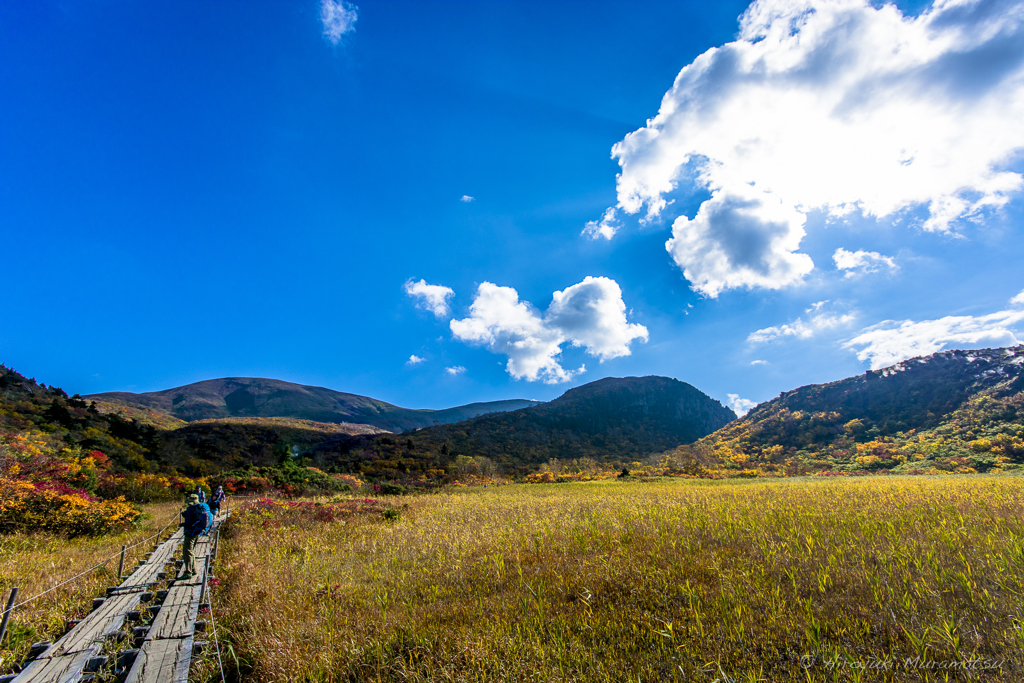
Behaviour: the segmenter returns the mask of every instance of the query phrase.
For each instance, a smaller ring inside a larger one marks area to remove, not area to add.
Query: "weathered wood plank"
[[[177,582],[169,591],[145,639],[150,640],[188,637],[193,635],[195,622],[198,615],[199,596],[201,587],[199,581],[193,582]]]
[[[138,568],[118,588],[118,592],[137,590],[144,590],[147,585],[157,581],[157,575],[171,559],[183,540],[183,531],[179,528],[169,540],[160,545],[147,562]]]
[[[138,606],[141,593],[111,596],[103,604],[75,626],[44,653],[41,657],[58,657],[90,648],[95,643],[102,643],[106,637],[117,632],[122,626],[128,612]]]
[[[186,683],[192,656],[193,640],[190,636],[185,638],[161,639],[144,642],[128,674],[125,683]]]
[[[84,668],[90,659],[98,655],[101,649],[100,645],[95,645],[90,648],[79,651],[73,654],[36,660],[32,662],[14,679],[14,683],[76,683],[82,680],[85,675]]]

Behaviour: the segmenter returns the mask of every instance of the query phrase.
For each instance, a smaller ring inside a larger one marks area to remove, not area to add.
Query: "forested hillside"
[[[328,463],[349,470],[396,476],[441,466],[447,459],[456,456],[484,458],[506,471],[524,473],[551,459],[591,459],[606,463],[627,463],[676,446],[692,442],[735,419],[735,413],[688,384],[665,377],[606,378],[570,390],[554,401],[522,410],[483,416],[455,424],[422,429],[403,435],[330,440],[314,448],[309,456],[317,462]]]
[[[1009,348],[944,352],[901,362],[893,366],[836,382],[799,388],[754,408],[749,414],[679,453],[690,452],[707,466],[796,474],[815,471],[966,472],[1011,469],[1024,463],[1024,346]]]
[[[63,446],[78,447],[85,451],[97,450],[103,452],[117,466],[127,470],[144,471],[157,468],[146,458],[158,443],[160,430],[152,424],[125,418],[114,412],[102,412],[95,406],[77,396],[69,397],[62,389],[38,383],[4,366],[0,366],[0,431],[11,433],[38,432]]]

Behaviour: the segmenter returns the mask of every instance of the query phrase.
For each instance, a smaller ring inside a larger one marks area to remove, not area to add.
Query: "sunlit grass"
[[[971,672],[972,680],[1024,680],[1024,528],[1021,478],[976,476],[956,478],[872,478],[836,480],[603,482],[583,484],[492,487],[390,502],[408,504],[399,522],[388,523],[376,515],[324,524],[238,528],[223,543],[214,607],[247,681],[426,681],[967,680],[967,673],[933,668],[974,659],[1001,660],[1001,669]]]
[[[18,603],[68,579],[111,556],[119,554],[122,545],[132,545],[154,534],[176,516],[181,507],[176,501],[142,506],[146,514],[139,528],[123,534],[68,539],[49,533],[0,535],[0,593],[3,601],[0,610],[4,608],[12,586],[19,587]],[[10,664],[21,661],[32,643],[57,638],[65,632],[67,620],[87,614],[93,598],[104,595],[105,588],[119,583],[117,576],[119,557],[115,557],[101,568],[16,610],[12,617],[7,636],[0,645],[0,671],[5,671]],[[135,569],[137,561],[153,548],[148,542],[126,552],[125,574]]]

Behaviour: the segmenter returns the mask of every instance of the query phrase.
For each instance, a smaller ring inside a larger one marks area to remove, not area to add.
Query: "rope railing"
[[[112,560],[121,556],[126,551],[148,542],[164,533],[175,521],[179,517],[180,513],[176,513],[170,520],[161,530],[149,537],[130,546],[126,546],[120,551],[96,564],[88,569],[50,588],[20,602],[5,610],[5,614],[14,610],[60,588],[71,583],[105,565]]]
[[[207,601],[209,605],[209,616],[214,638],[214,646],[216,653],[219,670],[222,683],[226,683],[226,680],[219,645],[216,623],[215,624],[212,595],[212,589],[207,595]],[[219,548],[219,538],[220,530],[218,526],[216,540],[214,544],[214,551],[217,552]],[[209,582],[210,578],[208,574],[204,577],[204,581]]]

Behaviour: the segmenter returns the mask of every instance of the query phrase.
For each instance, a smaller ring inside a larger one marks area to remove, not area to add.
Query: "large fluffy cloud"
[[[543,315],[527,302],[521,301],[515,289],[485,282],[480,285],[468,318],[449,322],[455,338],[463,341],[484,344],[492,351],[508,356],[507,370],[514,378],[555,383],[567,381],[585,369],[565,371],[558,359],[564,343],[585,348],[588,353],[602,361],[631,354],[630,343],[636,339],[646,340],[649,334],[644,326],[628,322],[620,288],[615,281],[604,277],[587,277],[582,282],[554,293],[552,302]]]
[[[982,316],[948,316],[937,320],[915,321],[911,320],[887,321],[866,328],[858,335],[844,344],[846,348],[854,349],[858,346],[857,356],[860,361],[869,361],[872,369],[882,368],[909,358],[935,353],[951,346],[962,349],[969,348],[1013,346],[1020,343],[1013,328],[1024,319],[1024,309],[1005,310]],[[1012,306],[1024,305],[1024,291],[1010,300]]]
[[[417,301],[417,306],[431,312],[438,318],[447,316],[450,312],[448,300],[454,296],[454,290],[448,287],[440,285],[431,285],[422,279],[415,283],[411,279],[404,284],[404,292]]]
[[[632,215],[646,209],[646,221],[661,216],[670,202],[668,196],[684,176],[713,192],[694,220],[677,219],[669,249],[681,268],[694,275],[693,288],[710,296],[732,287],[778,287],[793,282],[810,268],[809,258],[796,252],[803,233],[799,217],[779,222],[780,207],[803,213],[816,207],[836,217],[855,211],[880,218],[914,206],[928,209],[924,229],[945,232],[953,221],[1002,205],[1022,186],[1022,177],[1005,166],[1024,145],[1024,12],[1021,0],[940,0],[918,17],[904,17],[894,5],[875,7],[865,0],[757,0],[742,17],[738,40],[707,51],[680,72],[655,118],[616,144],[611,151],[620,164],[617,207]],[[743,211],[722,212],[737,196],[748,203]],[[611,237],[612,230],[591,228],[591,234]],[[742,260],[728,257],[735,250],[745,251]]]
[[[711,297],[715,297],[724,289],[742,286],[776,289],[795,282],[814,268],[810,256],[794,253],[804,235],[804,215],[780,202],[777,198],[747,185],[716,190],[711,199],[703,203],[694,219],[679,217],[673,225],[673,236],[665,245],[694,288]]]

